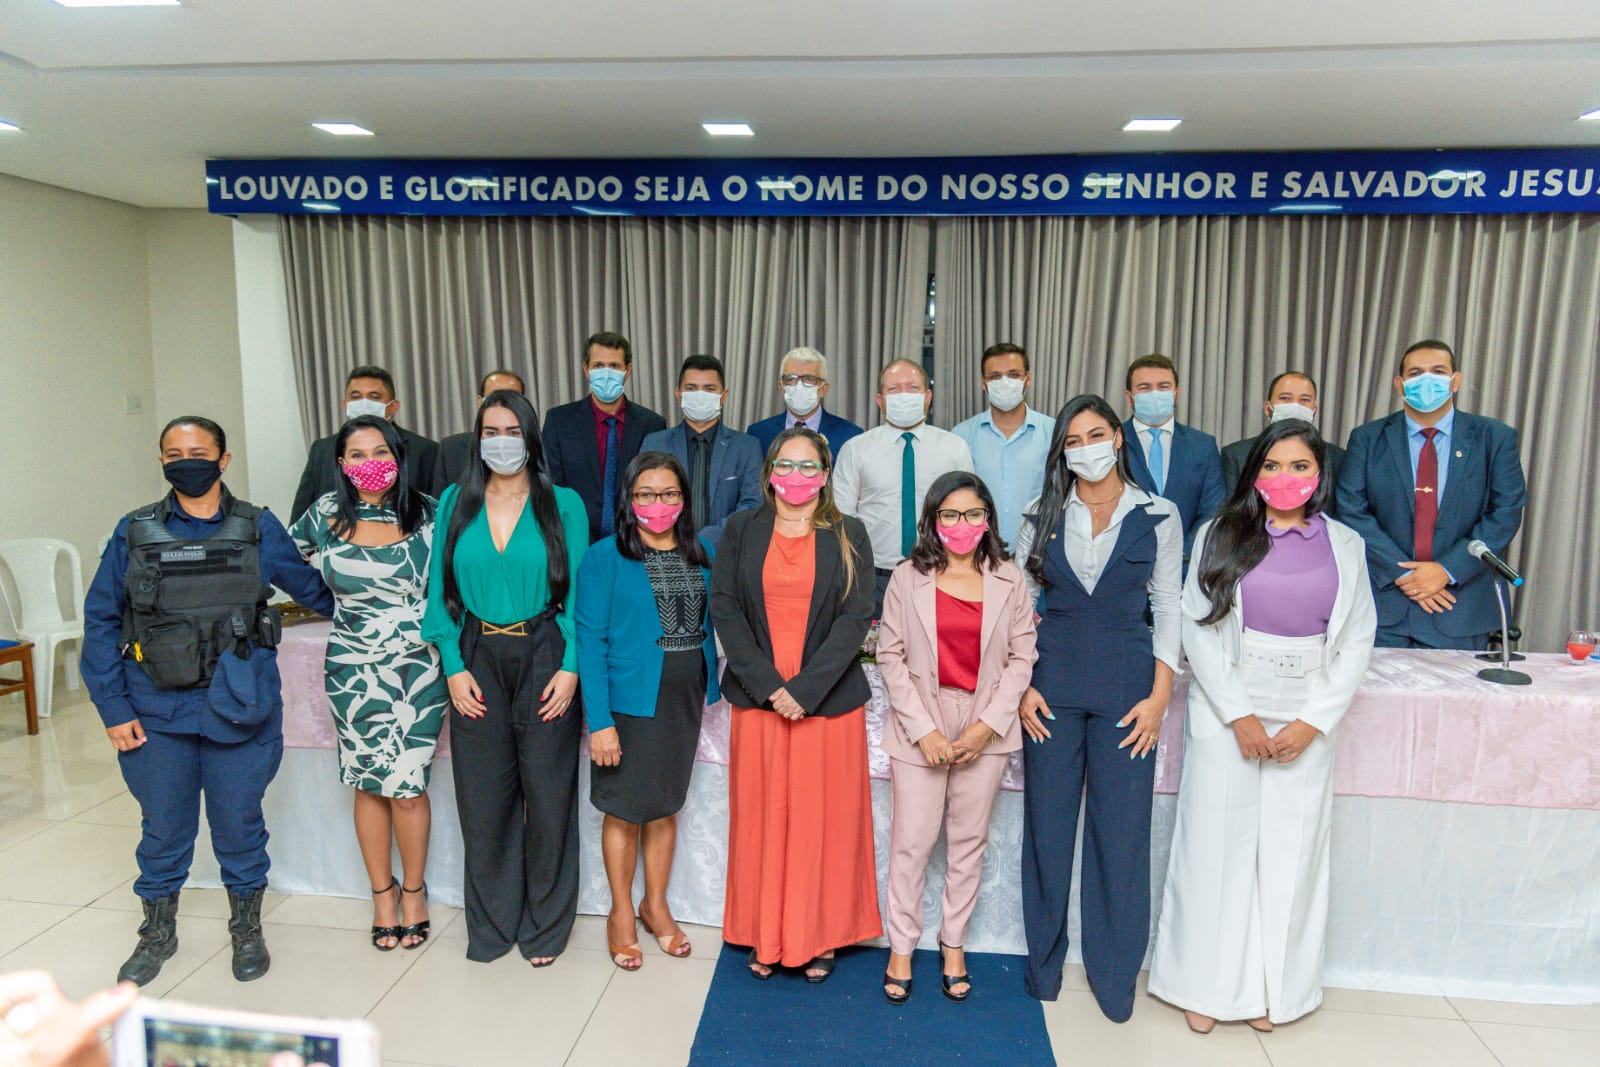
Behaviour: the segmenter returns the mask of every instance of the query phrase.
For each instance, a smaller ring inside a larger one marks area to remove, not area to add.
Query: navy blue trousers
[[[281,731],[271,729],[268,737],[224,745],[197,734],[162,733],[146,729],[146,744],[118,757],[124,780],[142,808],[142,837],[136,853],[140,873],[133,887],[137,896],[150,901],[176,893],[187,880],[197,835],[202,795],[224,886],[231,892],[245,894],[266,886],[269,862],[266,850],[268,836],[262,809],[263,795],[282,762],[283,742]]]
[[[1052,735],[1041,744],[1025,741],[1024,829],[1022,847],[1022,896],[1028,955],[1025,976],[1026,992],[1041,1000],[1057,999],[1068,948],[1068,907],[1081,805],[1083,800],[1083,853],[1080,878],[1081,950],[1088,981],[1105,1016],[1120,1023],[1131,1016],[1137,977],[1147,951],[1150,922],[1150,830],[1155,758],[1130,760],[1127,751],[1116,748],[1129,731],[1116,725],[1120,715],[1052,704],[1053,721],[1045,722]]]

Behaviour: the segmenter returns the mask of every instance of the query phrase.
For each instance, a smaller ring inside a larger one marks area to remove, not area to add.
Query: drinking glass
[[[1595,634],[1587,631],[1576,630],[1568,634],[1566,648],[1574,663],[1583,663],[1594,653],[1597,641]]]

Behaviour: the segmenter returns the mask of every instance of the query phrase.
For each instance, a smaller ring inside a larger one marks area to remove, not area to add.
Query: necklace
[[[507,491],[489,487],[486,491],[492,494],[508,497],[515,499],[528,496],[530,491],[527,488],[519,491]]]

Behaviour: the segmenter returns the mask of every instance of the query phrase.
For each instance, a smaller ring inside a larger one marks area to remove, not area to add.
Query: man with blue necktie
[[[1337,489],[1340,519],[1364,537],[1379,619],[1376,643],[1381,647],[1483,649],[1500,622],[1491,569],[1468,553],[1470,541],[1481,540],[1502,557],[1519,528],[1527,495],[1516,430],[1496,420],[1456,409],[1453,402],[1462,381],[1454,353],[1446,342],[1430,339],[1414,343],[1403,354],[1393,385],[1403,402],[1402,410],[1353,430]]]
[[[1211,517],[1226,497],[1220,453],[1214,436],[1175,421],[1175,403],[1180,393],[1179,375],[1171,358],[1155,352],[1132,361],[1125,375],[1125,397],[1135,414],[1122,425],[1133,475],[1140,486],[1175,503],[1182,519],[1185,560],[1188,556],[1197,527]]]
[[[663,416],[638,403],[629,403],[624,393],[633,366],[630,341],[617,332],[599,332],[587,339],[581,364],[589,390],[587,397],[549,409],[545,417],[542,436],[549,473],[554,484],[574,489],[585,502],[592,542],[613,534],[621,472],[640,450],[645,436],[667,427]]]

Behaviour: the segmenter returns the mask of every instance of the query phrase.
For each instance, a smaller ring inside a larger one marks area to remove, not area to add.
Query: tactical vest
[[[223,518],[215,533],[205,538],[185,539],[173,535],[164,524],[171,511],[170,497],[127,515],[126,539],[129,561],[126,575],[122,649],[124,657],[136,660],[155,685],[162,688],[193,688],[209,684],[220,656],[230,652],[242,659],[249,658],[251,643],[275,648],[282,630],[278,613],[266,605],[268,589],[262,578],[259,556],[260,535],[256,520],[262,509],[234,498],[224,489],[222,497]]]

